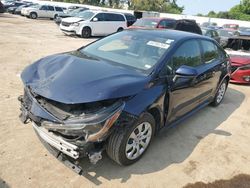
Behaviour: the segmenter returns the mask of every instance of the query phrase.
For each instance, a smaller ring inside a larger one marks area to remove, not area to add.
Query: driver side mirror
[[[96,18],[92,18],[94,19],[91,21],[96,22],[98,21],[98,18],[94,17]]]
[[[181,66],[176,70],[175,75],[173,79],[174,83],[175,82],[180,78],[190,79],[191,77],[191,79],[197,76],[198,76],[198,74],[196,70],[197,69],[195,69],[192,67],[184,65]]]

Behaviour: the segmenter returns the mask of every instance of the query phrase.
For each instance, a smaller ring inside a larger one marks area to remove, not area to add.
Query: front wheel
[[[142,157],[142,156],[146,151],[151,142],[154,135],[155,129],[155,121],[152,115],[148,113],[144,113],[138,121],[131,126],[129,127],[118,128],[113,132],[108,141],[107,149],[107,153],[111,159],[112,159],[116,162],[121,165],[129,165],[134,163]]]
[[[218,89],[214,99],[212,103],[210,103],[214,106],[216,106],[220,105],[220,104],[222,101],[226,92],[228,83],[226,79],[225,79],[220,85]]]
[[[31,15],[29,17],[33,19],[36,19],[37,17],[37,13],[33,12],[29,14]]]
[[[88,27],[84,27],[82,30],[82,35],[80,35],[84,38],[88,38],[91,37],[91,29]]]

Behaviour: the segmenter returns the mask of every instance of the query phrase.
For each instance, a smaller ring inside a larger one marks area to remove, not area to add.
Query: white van
[[[127,28],[127,21],[125,16],[121,13],[99,11],[97,11],[85,10],[87,11],[80,12],[77,16],[78,17],[71,17],[62,19],[62,21],[60,25],[60,29],[66,34],[71,34],[78,35],[82,37],[87,38],[91,36],[103,36],[108,35],[112,33],[122,31],[122,30]]]
[[[59,13],[61,13],[63,12],[63,8],[62,7],[47,5],[35,5],[30,7],[24,8],[21,10],[21,14],[28,17],[33,19],[40,18],[48,18],[53,19],[57,17]]]

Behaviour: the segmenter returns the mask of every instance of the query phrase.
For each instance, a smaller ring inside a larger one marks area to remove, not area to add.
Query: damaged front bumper
[[[52,132],[50,132],[46,129],[42,127],[37,126],[34,122],[33,124],[33,127],[36,132],[41,139],[42,139],[49,144],[58,150],[71,157],[74,159],[78,159],[80,155],[79,153],[79,149],[77,146],[65,141],[65,140],[60,137],[56,135]]]
[[[20,96],[19,99],[21,103],[21,112],[20,119],[25,124],[31,121],[34,129],[39,138],[49,151],[55,156],[63,162],[74,170],[79,174],[80,168],[75,165],[80,158],[87,157],[91,160],[89,161],[94,164],[103,157],[101,154],[104,148],[105,142],[107,138],[112,131],[113,125],[117,123],[125,104],[122,102],[117,103],[111,107],[105,108],[92,115],[85,115],[80,118],[75,119],[73,118],[69,118],[65,121],[60,119],[49,111],[42,105],[34,94],[27,88],[25,88],[24,96]]]

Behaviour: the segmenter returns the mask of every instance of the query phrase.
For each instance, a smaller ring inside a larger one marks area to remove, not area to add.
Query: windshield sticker
[[[160,48],[168,49],[170,46],[171,45],[159,42],[154,41],[150,41],[146,44],[148,45]]]
[[[173,39],[169,39],[165,42],[168,44],[170,44],[175,41]]]

